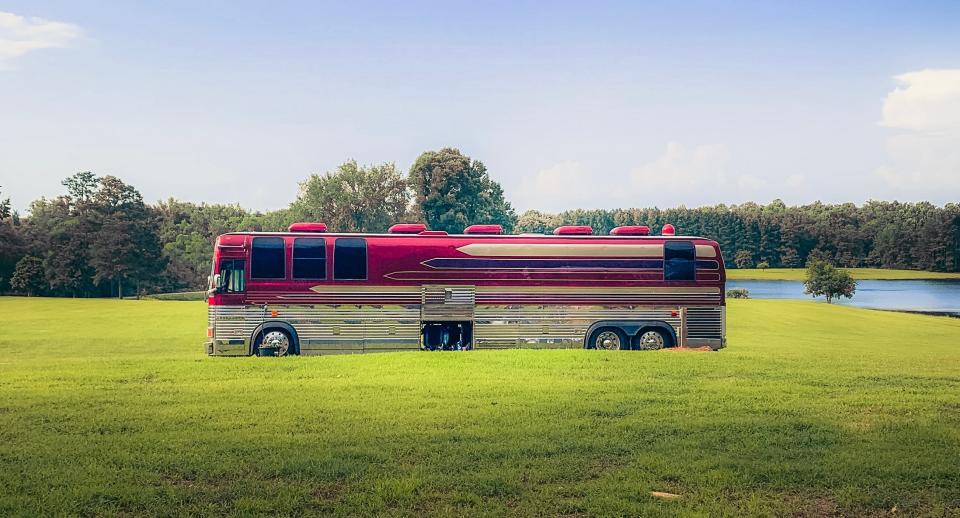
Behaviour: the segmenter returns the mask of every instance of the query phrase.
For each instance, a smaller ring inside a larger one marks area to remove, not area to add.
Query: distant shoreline
[[[860,280],[960,280],[960,273],[940,272],[871,268],[847,268],[843,270],[849,271],[855,279]],[[727,268],[726,273],[728,280],[780,280],[803,281],[807,271],[803,268],[739,269]]]

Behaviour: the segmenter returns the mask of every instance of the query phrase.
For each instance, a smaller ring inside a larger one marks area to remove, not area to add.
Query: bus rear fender
[[[674,327],[665,322],[656,320],[604,320],[593,323],[588,329],[584,337],[584,347],[587,348],[587,342],[595,330],[605,327],[612,327],[621,329],[626,335],[632,339],[643,329],[651,328],[655,328],[664,332],[670,337],[673,346],[677,346],[679,343]]]

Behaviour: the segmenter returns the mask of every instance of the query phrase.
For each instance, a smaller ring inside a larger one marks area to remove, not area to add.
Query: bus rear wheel
[[[291,347],[292,341],[289,335],[284,331],[277,329],[269,329],[260,334],[255,346],[254,353],[258,356],[285,356],[291,352]]]
[[[658,350],[670,346],[670,340],[662,331],[655,329],[645,329],[638,335],[636,343],[638,349],[643,350]]]
[[[618,328],[607,327],[598,329],[592,333],[587,345],[587,349],[608,350],[620,350],[629,348],[629,344],[626,334]]]

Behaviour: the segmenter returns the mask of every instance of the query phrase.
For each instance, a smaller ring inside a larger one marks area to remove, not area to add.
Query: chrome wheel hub
[[[597,335],[594,345],[595,349],[606,350],[617,350],[621,349],[621,343],[620,336],[616,333],[612,331],[603,331]]]
[[[289,339],[285,333],[278,331],[271,331],[266,333],[261,343],[260,348],[275,351],[275,356],[282,356],[286,355],[289,349],[290,343]]]
[[[663,336],[659,332],[653,331],[648,331],[641,334],[639,341],[639,345],[641,349],[648,350],[653,350],[662,349],[665,345]]]

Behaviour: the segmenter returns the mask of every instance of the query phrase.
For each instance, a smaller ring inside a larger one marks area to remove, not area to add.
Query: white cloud
[[[41,49],[65,47],[82,35],[82,31],[78,26],[68,23],[51,21],[35,17],[26,17],[7,12],[0,11],[0,69],[9,67],[15,59],[29,52]]]
[[[635,168],[631,172],[633,186],[647,191],[653,189],[670,192],[688,192],[692,189],[705,188],[715,188],[725,185],[727,181],[727,172],[730,156],[728,149],[722,145],[702,145],[689,149],[679,143],[671,142],[659,158]]]
[[[942,69],[940,70],[926,70],[902,74],[894,78],[900,85],[887,95],[884,102],[882,125],[890,128],[926,132],[953,132],[960,131],[960,69]]]
[[[931,196],[942,193],[944,189],[960,189],[960,68],[911,72],[894,77],[900,83],[884,100],[881,125],[897,131],[886,139],[887,163],[876,172],[893,187],[924,196]]]
[[[605,182],[601,182],[591,178],[591,174],[582,163],[574,161],[564,161],[540,170],[534,175],[525,177],[521,180],[517,195],[521,206],[549,210],[559,210],[580,207],[585,202],[589,203],[594,200],[601,191]]]

